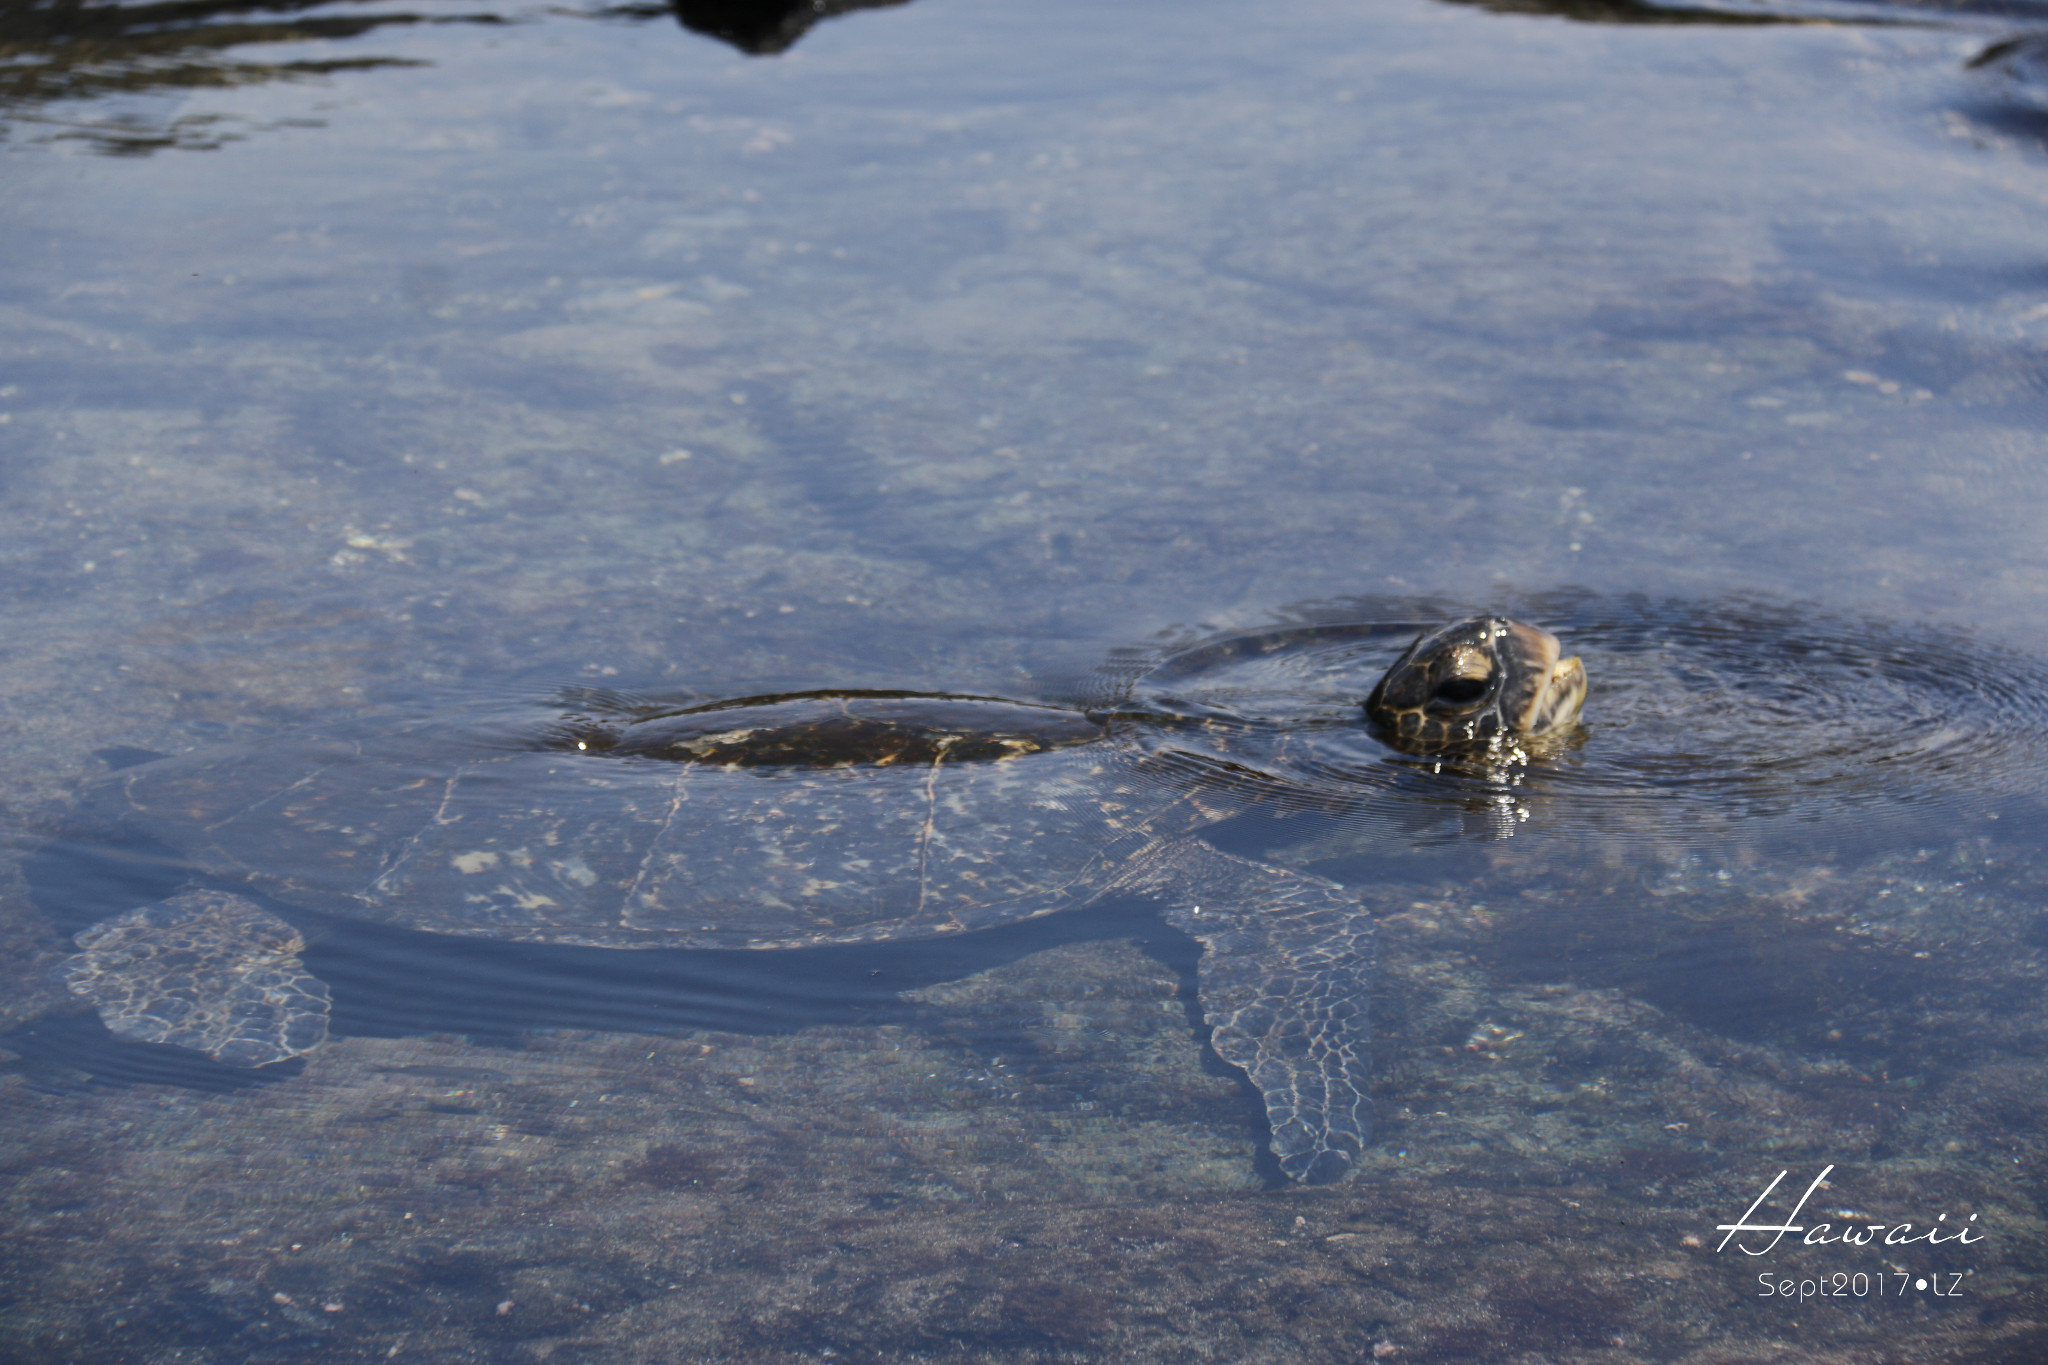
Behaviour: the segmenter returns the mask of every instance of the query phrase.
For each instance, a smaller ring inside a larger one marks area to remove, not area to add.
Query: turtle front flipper
[[[1147,858],[1123,886],[1164,899],[1167,920],[1203,944],[1198,990],[1216,1054],[1244,1070],[1264,1099],[1274,1153],[1287,1177],[1315,1185],[1336,1180],[1347,1172],[1371,1136],[1369,1002],[1374,959],[1373,926],[1366,909],[1337,883],[1225,854],[1192,837],[1169,843]]]
[[[297,930],[244,897],[216,890],[195,889],[93,925],[75,936],[81,952],[61,962],[56,973],[72,992],[91,1002],[110,1032],[127,1041],[168,1044],[192,1049],[230,1066],[257,1068],[311,1051],[327,1037],[330,1001],[326,985],[307,972],[298,956],[306,944]]]

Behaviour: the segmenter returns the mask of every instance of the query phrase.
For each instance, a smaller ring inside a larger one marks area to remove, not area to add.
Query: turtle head
[[[1586,675],[1578,658],[1562,659],[1559,639],[1537,627],[1495,615],[1464,619],[1424,633],[1388,671],[1364,704],[1367,717],[1393,747],[1412,754],[1433,754],[1491,747],[1568,732],[1577,719],[1586,695]]]

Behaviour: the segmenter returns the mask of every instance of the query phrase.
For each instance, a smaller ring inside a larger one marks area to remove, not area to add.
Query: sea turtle
[[[301,932],[265,905],[449,935],[608,948],[774,949],[940,937],[1022,921],[1127,895],[1155,898],[1168,922],[1200,942],[1199,997],[1215,1051],[1262,1092],[1278,1164],[1292,1178],[1323,1182],[1344,1172],[1369,1137],[1367,998],[1373,951],[1370,918],[1339,884],[1219,851],[1200,832],[1286,783],[1231,759],[1217,718],[1139,704],[1082,710],[980,697],[849,691],[755,697],[678,707],[572,705],[512,724],[443,717],[365,739],[305,739],[142,762],[107,778],[96,804],[184,855],[195,882],[176,896],[85,928],[59,973],[119,1038],[191,1047],[225,1064],[254,1068],[310,1051],[327,1034],[328,988],[303,968]],[[1585,694],[1584,671],[1547,631],[1499,617],[1477,617],[1424,632],[1374,689],[1357,716],[1397,748],[1421,754],[1518,744],[1573,727]]]

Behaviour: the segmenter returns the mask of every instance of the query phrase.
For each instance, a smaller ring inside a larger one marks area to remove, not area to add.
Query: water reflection
[[[750,55],[775,55],[786,51],[822,20],[865,9],[890,8],[906,4],[910,0],[672,0],[673,12],[680,23],[690,31],[717,38]]]
[[[7,0],[0,4],[0,114],[57,123],[106,152],[135,155],[169,147],[217,147],[228,132],[206,115],[157,122],[134,113],[91,124],[72,124],[27,112],[58,102],[102,100],[112,96],[245,85],[423,63],[390,56],[316,58],[266,62],[231,56],[231,50],[260,44],[353,39],[386,27],[431,23],[497,23],[492,15],[434,17],[408,12],[363,14],[311,13],[335,8],[329,0],[183,0],[141,5],[41,3],[36,0]]]
[[[2015,138],[2037,150],[2048,140],[2048,36],[2029,35],[2010,38],[1990,45],[1966,64],[1978,98],[1963,103],[1958,110],[1985,127]]]
[[[269,61],[243,54],[245,49],[282,44],[357,40],[380,32],[423,25],[501,26],[531,17],[514,11],[448,14],[367,9],[373,0],[170,0],[139,4],[86,4],[73,0],[0,0],[0,139],[6,138],[8,122],[54,127],[51,140],[78,140],[105,154],[136,156],[166,149],[211,150],[246,136],[252,127],[211,113],[160,115],[149,109],[117,107],[110,113],[58,115],[50,107],[76,103],[91,108],[124,97],[302,80],[371,70],[432,65],[419,58],[390,55],[303,57]],[[641,22],[672,16],[688,31],[723,41],[752,56],[786,52],[820,21],[859,10],[899,6],[910,0],[673,0],[673,6],[625,4],[594,9],[550,11],[550,16]],[[311,120],[288,120],[268,126],[305,125]]]
[[[2048,8],[2021,0],[1927,0],[1779,0],[1733,8],[1709,4],[1653,3],[1649,0],[1440,0],[1446,4],[1469,5],[1498,14],[1547,15],[1596,24],[1674,26],[1860,25],[1865,26],[1931,25],[1974,19],[2036,19],[2048,16]]]
[[[81,141],[100,153],[135,156],[167,149],[212,150],[267,127],[317,126],[317,120],[291,118],[260,125],[209,112],[171,112],[121,103],[122,98],[310,79],[381,69],[432,65],[423,58],[385,54],[265,60],[243,54],[244,49],[282,44],[357,40],[377,33],[427,25],[501,26],[540,17],[515,10],[444,14],[366,9],[373,0],[170,0],[141,4],[83,4],[73,0],[0,0],[0,140],[8,137],[9,123],[50,127],[49,141]],[[1952,3],[1841,6],[1788,4],[1737,10],[1628,0],[1442,0],[1504,14],[1550,15],[1587,23],[1662,26],[1746,26],[1939,22],[1963,16],[2034,17],[2037,6],[1968,0]],[[674,0],[549,10],[545,16],[643,23],[672,17],[687,31],[715,39],[753,57],[785,54],[821,21],[862,10],[901,7],[910,0]],[[1976,62],[2017,89],[2024,104],[2034,83],[2031,40],[2021,38],[1991,48]]]
[[[1683,25],[1750,26],[1830,22],[1794,14],[1747,11],[1736,11],[1645,3],[1641,0],[1442,0],[1447,4],[1470,5],[1499,14],[1550,15],[1588,23],[1638,25]]]

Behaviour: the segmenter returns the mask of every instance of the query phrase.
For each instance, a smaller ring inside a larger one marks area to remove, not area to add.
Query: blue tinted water
[[[5,1354],[25,1360],[1323,1359],[1760,1359],[1821,1350],[1995,1362],[2039,1355],[2042,877],[2034,797],[2045,569],[2043,130],[2031,47],[1969,65],[2029,17],[1863,8],[1860,23],[1597,22],[1404,0],[1027,6],[923,0],[825,19],[780,56],[751,57],[653,12],[425,5],[156,14],[121,47],[101,11],[0,9],[0,611],[10,1192]],[[1142,914],[918,956],[612,960],[344,933],[309,950],[337,992],[335,1041],[274,1075],[226,1077],[174,1054],[125,1053],[48,976],[78,925],[161,889],[155,864],[66,828],[72,794],[120,747],[164,753],[580,685],[719,695],[845,685],[1075,700],[1102,661],[1250,629],[1499,608],[1546,619],[1586,656],[1596,687],[1576,757],[1427,816],[1274,814],[1218,840],[1355,884],[1381,925],[1379,1140],[1354,1182],[1313,1193],[1274,1186],[1258,1112],[1189,1018],[1187,946]],[[1782,1169],[1801,1190],[1827,1164],[1835,1228],[1980,1215],[1983,1249],[1718,1251],[1720,1231]],[[1815,1283],[1895,1265],[1955,1293],[1763,1295],[1759,1269]]]

